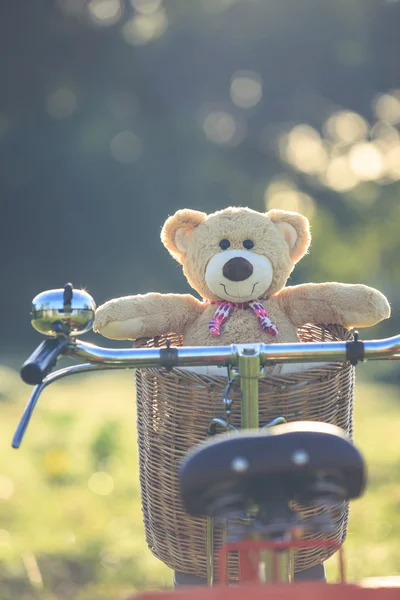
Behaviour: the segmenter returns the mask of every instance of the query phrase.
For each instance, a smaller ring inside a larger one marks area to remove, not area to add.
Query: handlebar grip
[[[68,339],[64,337],[59,337],[55,338],[49,338],[42,342],[22,366],[20,373],[21,377],[25,383],[32,385],[40,384],[46,376],[52,369],[55,365],[58,358],[63,352],[64,348],[68,345]]]

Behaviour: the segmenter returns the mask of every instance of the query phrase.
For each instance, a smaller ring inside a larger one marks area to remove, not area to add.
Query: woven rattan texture
[[[180,461],[190,448],[206,438],[206,432],[210,421],[214,416],[225,417],[222,400],[227,378],[203,376],[186,370],[175,369],[171,372],[154,369],[136,371],[138,435],[141,491],[146,540],[154,555],[174,570],[206,577],[206,519],[189,517],[184,511],[180,500],[177,474]],[[340,426],[352,436],[353,416],[354,368],[350,365],[333,363],[288,376],[268,376],[260,379],[259,394],[259,420],[261,426],[278,416],[284,416],[288,421],[307,420],[331,423]],[[306,326],[298,332],[304,342],[341,340],[350,338],[348,331],[336,326]],[[313,549],[296,552],[294,570],[299,571],[319,563],[330,556],[331,551],[326,549]],[[343,542],[347,531],[348,506],[346,502],[334,515],[334,531],[327,537]],[[231,394],[233,405],[231,423],[240,428],[240,403],[239,390],[233,386]],[[166,339],[161,337],[150,340],[138,340],[135,345],[150,347],[165,345]],[[318,514],[318,509],[298,506],[297,510],[307,519]],[[229,566],[230,579],[237,579],[237,559],[232,555]],[[182,345],[182,340],[174,334],[169,334],[173,346]],[[221,546],[222,536],[217,530],[215,537],[215,551]]]

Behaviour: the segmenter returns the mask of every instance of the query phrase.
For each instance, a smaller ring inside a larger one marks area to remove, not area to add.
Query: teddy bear
[[[295,212],[274,209],[264,213],[243,207],[229,207],[209,215],[193,209],[181,209],[167,219],[162,229],[161,240],[172,256],[182,265],[184,274],[201,299],[188,294],[168,294],[152,293],[124,297],[110,300],[96,310],[94,330],[109,338],[119,340],[152,337],[173,332],[183,335],[184,346],[226,345],[238,343],[291,343],[299,341],[297,329],[307,323],[320,324],[336,323],[348,328],[371,326],[390,316],[390,306],[384,295],[375,289],[361,284],[327,283],[309,283],[284,287],[296,263],[307,253],[311,241],[309,220],[304,216]]]
[[[299,341],[297,330],[306,324],[339,324],[348,328],[372,326],[390,315],[389,303],[380,292],[364,285],[353,285],[338,283],[311,283],[284,287],[296,263],[307,253],[311,240],[309,223],[306,217],[294,212],[274,210],[264,213],[241,207],[230,207],[208,215],[197,210],[185,209],[179,210],[165,222],[161,234],[162,243],[182,266],[185,277],[200,298],[187,294],[169,294],[149,293],[110,300],[96,310],[94,329],[110,339],[124,339],[151,338],[173,332],[183,336],[183,343],[188,346],[226,345],[238,343],[294,343]],[[175,572],[175,586],[205,584],[205,579],[185,573]],[[296,574],[299,579],[324,579],[324,569],[322,563]],[[297,367],[287,364],[288,372],[306,369],[313,365],[304,364]],[[281,366],[272,366],[267,372],[273,375],[282,375]]]

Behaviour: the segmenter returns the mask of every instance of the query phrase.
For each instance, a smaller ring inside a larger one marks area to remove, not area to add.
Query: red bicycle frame
[[[228,585],[228,577],[227,572],[229,553],[234,551],[238,553],[239,561],[239,584],[258,583],[264,583],[260,580],[259,565],[261,561],[261,552],[267,550],[272,551],[272,583],[279,583],[278,560],[278,553],[283,551],[287,552],[291,550],[311,548],[331,548],[339,551],[339,582],[345,583],[344,556],[342,546],[337,542],[326,540],[303,540],[281,541],[259,540],[243,540],[225,543],[221,549],[219,554],[220,580],[220,585]]]

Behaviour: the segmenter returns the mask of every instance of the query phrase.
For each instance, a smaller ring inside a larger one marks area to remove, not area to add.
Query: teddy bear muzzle
[[[232,249],[223,251],[218,253],[211,258],[206,268],[205,277],[205,281],[212,294],[219,299],[234,302],[243,302],[253,300],[262,297],[269,287],[273,277],[273,269],[271,263],[267,257],[247,250]]]

